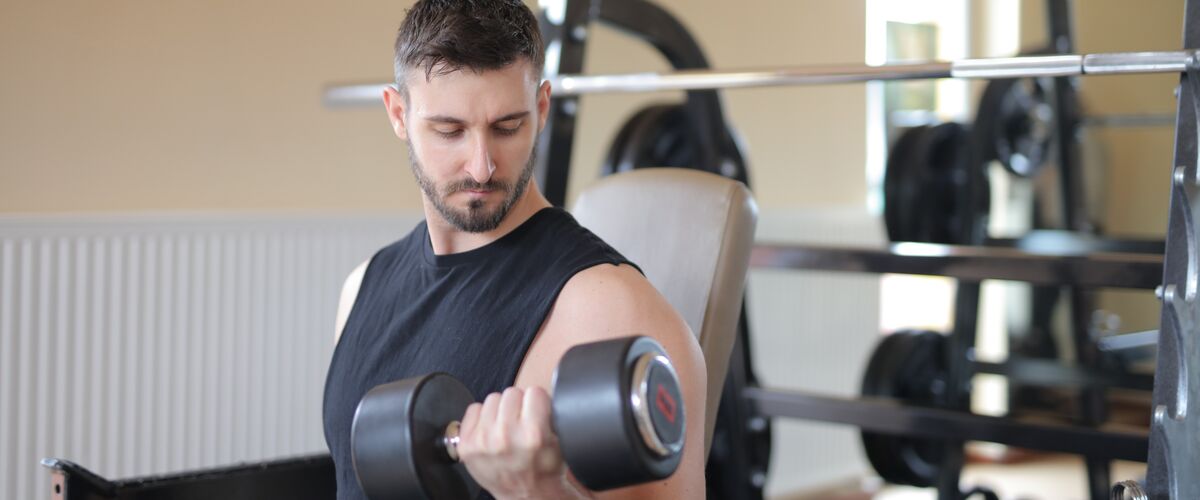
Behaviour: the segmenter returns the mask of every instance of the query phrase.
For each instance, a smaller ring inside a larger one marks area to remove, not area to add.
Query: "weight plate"
[[[861,384],[861,392],[865,396],[894,398],[908,404],[922,406],[938,406],[943,399],[946,386],[945,335],[929,331],[903,330],[884,337],[873,351]],[[944,449],[941,440],[879,434],[865,431],[861,435],[865,453],[869,461],[882,478],[889,483],[926,487],[935,485],[939,467],[944,457]]]
[[[450,459],[443,444],[446,429],[450,422],[461,420],[468,406],[476,400],[468,389],[456,379],[444,373],[436,373],[380,385],[369,391],[360,402],[353,421],[351,443],[353,462],[359,483],[366,495],[373,500],[427,499],[434,500],[475,498],[480,489],[463,465]]]
[[[603,175],[647,167],[684,167],[697,168],[696,141],[683,104],[651,104],[639,110],[626,121],[610,145],[602,170]]]
[[[982,169],[972,161],[968,147],[970,139],[968,130],[959,123],[945,123],[932,126],[919,126],[904,130],[889,152],[884,179],[884,217],[889,238],[893,241],[911,241],[952,244],[972,244],[982,240],[990,206],[988,180]]]
[[[574,346],[565,353],[554,375],[553,390],[553,418],[562,453],[571,471],[580,482],[592,490],[606,490],[666,478],[676,470],[681,459],[685,419],[682,396],[676,398],[673,416],[678,426],[679,436],[675,440],[670,426],[654,429],[653,414],[658,411],[654,400],[641,393],[643,379],[648,394],[656,380],[665,383],[661,377],[668,374],[677,387],[677,379],[674,374],[654,373],[654,363],[647,364],[644,378],[636,375],[636,366],[645,354],[665,357],[665,352],[658,343],[647,337],[628,337]],[[654,451],[646,441],[647,437],[673,444],[665,455]],[[649,403],[647,419],[639,419],[634,400],[639,397]]]
[[[1049,101],[1052,91],[1052,83],[1049,78],[995,79],[989,82],[980,100],[974,124],[978,145],[983,161],[998,160],[1009,172],[1022,177],[1035,177],[1048,162],[1056,128],[1054,108]]]

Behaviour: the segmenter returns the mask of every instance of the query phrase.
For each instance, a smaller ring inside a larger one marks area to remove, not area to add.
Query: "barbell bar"
[[[1185,51],[1078,54],[969,59],[882,65],[854,65],[800,66],[730,71],[698,70],[684,70],[662,73],[649,72],[607,75],[560,75],[548,77],[556,97],[597,93],[623,93],[677,90],[689,90],[835,84],[860,82],[952,78],[986,79],[1030,77],[1164,73],[1178,73],[1198,64],[1198,51]],[[383,88],[391,84],[334,85],[326,89],[323,98],[326,107],[378,105]]]

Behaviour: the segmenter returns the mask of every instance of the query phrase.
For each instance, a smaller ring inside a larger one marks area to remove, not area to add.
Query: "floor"
[[[965,487],[974,486],[985,486],[996,492],[1002,500],[1086,500],[1085,473],[1082,462],[1078,457],[1066,455],[1035,455],[1014,463],[971,463],[964,470],[962,483]],[[877,478],[851,479],[827,488],[776,497],[770,500],[936,500],[934,490],[881,484]],[[1115,462],[1112,471],[1112,482],[1128,479],[1139,479],[1145,474],[1145,464],[1130,462]]]

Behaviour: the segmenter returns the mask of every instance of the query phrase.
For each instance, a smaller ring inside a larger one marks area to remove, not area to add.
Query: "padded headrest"
[[[639,266],[650,281],[680,313],[695,334],[705,357],[708,372],[706,434],[706,454],[710,445],[718,407],[737,327],[757,216],[757,206],[748,189],[741,183],[721,176],[692,169],[651,167],[605,177],[581,193],[572,212],[578,221]]]

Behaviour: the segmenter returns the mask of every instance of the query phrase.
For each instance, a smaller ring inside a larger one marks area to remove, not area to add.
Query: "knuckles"
[[[535,387],[529,389],[509,388],[500,393],[489,394],[484,400],[469,407],[463,423],[464,432],[457,450],[462,461],[481,486],[494,493],[531,491],[532,485],[549,477],[564,476],[565,468],[556,436],[551,428],[549,396],[545,390]]]
[[[523,412],[527,398],[534,398],[548,402],[549,397],[545,390],[538,388],[524,389],[509,387],[502,392],[489,394],[482,403],[472,403],[472,407],[479,405],[479,411],[468,409],[467,416],[476,420],[469,425],[465,417],[463,428],[469,428],[469,433],[462,435],[458,452],[464,461],[485,457],[510,458],[517,456],[532,456],[540,451],[557,446],[557,440],[551,431],[548,412]]]

